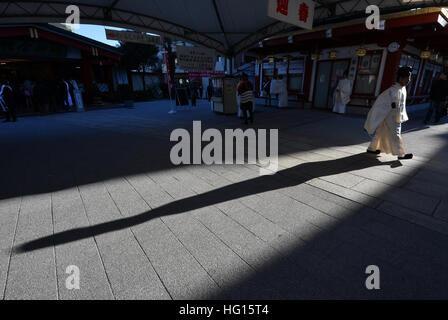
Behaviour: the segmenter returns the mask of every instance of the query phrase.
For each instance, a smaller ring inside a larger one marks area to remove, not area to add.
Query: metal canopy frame
[[[111,0],[108,5],[95,4],[93,0],[89,4],[72,1],[42,1],[0,0],[0,23],[41,23],[58,22],[63,23],[68,16],[65,12],[67,5],[75,5],[79,7],[81,16],[81,23],[86,24],[93,24],[113,26],[154,33],[164,36],[202,46],[215,49],[220,53],[227,56],[232,56],[254,46],[264,39],[278,35],[299,30],[298,27],[271,19],[269,23],[264,25],[254,26],[253,30],[246,30],[238,32],[228,32],[221,18],[222,13],[218,9],[217,3],[227,0],[211,0],[213,11],[207,14],[216,17],[220,30],[215,30],[198,31],[184,25],[176,24],[176,16],[171,17],[168,21],[137,10],[116,8],[118,4],[123,4],[125,0]],[[368,5],[376,5],[380,7],[382,14],[419,8],[448,6],[448,0],[315,0],[316,4],[314,26],[320,26],[367,16],[365,10]],[[245,35],[241,40],[231,43],[229,38],[232,34]],[[258,0],[259,6],[266,6],[267,0],[263,1]],[[224,36],[224,42],[215,36]],[[241,10],[241,8],[234,8],[234,10]]]

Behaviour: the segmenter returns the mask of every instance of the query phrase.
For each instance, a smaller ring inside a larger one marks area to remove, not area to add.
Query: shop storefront
[[[407,87],[409,104],[427,101],[432,82],[448,62],[448,16],[446,10],[439,8],[431,8],[382,16],[386,30],[367,30],[363,20],[349,21],[339,25],[332,25],[309,31],[302,31],[264,41],[247,53],[258,58],[255,68],[261,79],[258,91],[263,94],[263,85],[274,78],[287,78],[290,106],[296,106],[303,99],[308,107],[332,110],[335,88],[346,70],[352,85],[352,93],[348,111],[354,113],[366,113],[380,93],[395,82],[395,72],[401,64],[413,67],[412,83]]]
[[[56,97],[52,100],[52,95],[56,95],[62,80],[74,81],[81,92],[86,106],[93,101],[93,96],[99,92],[109,92],[114,90],[114,70],[118,64],[121,55],[117,49],[51,25],[2,25],[0,29],[0,77],[7,79],[14,84],[18,92],[17,96],[18,112],[22,114],[42,112],[40,104],[40,97],[51,105],[49,111],[59,111],[63,108],[59,105],[61,100]],[[45,95],[51,95],[50,99],[46,99]]]

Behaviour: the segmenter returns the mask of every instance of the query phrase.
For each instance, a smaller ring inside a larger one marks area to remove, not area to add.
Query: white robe
[[[351,81],[348,79],[341,79],[338,83],[335,94],[334,99],[334,105],[333,112],[340,113],[342,114],[346,112],[346,106],[350,100],[351,93],[352,89]]]
[[[67,93],[67,97],[66,106],[71,107],[73,106],[73,102],[70,92],[69,85],[65,80],[64,82],[66,86]]]
[[[74,97],[74,101],[76,105],[76,108],[81,111],[84,109],[84,106],[81,91],[80,91],[76,81],[75,80],[71,80],[70,83],[71,83],[73,87]]]
[[[271,83],[270,91],[271,95],[275,95],[278,94],[279,96],[278,107],[288,107],[288,95],[287,84],[285,80],[272,80]]]
[[[12,91],[12,88],[10,86],[6,85],[2,85],[0,88],[0,105],[3,111],[6,112],[7,112],[7,107],[6,103],[3,98],[3,91],[7,88]]]
[[[403,143],[401,135],[401,124],[409,120],[406,110],[406,96],[407,98],[406,88],[397,83],[396,82],[393,86],[383,92],[376,100],[367,117],[367,120],[364,127],[369,134],[374,136],[368,149],[372,151],[379,150],[384,153],[400,156],[404,156],[405,152],[403,148]],[[392,103],[396,104],[396,110],[391,107]]]

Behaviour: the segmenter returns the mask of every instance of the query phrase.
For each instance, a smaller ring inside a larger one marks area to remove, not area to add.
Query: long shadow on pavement
[[[131,227],[144,223],[153,219],[195,210],[228,201],[237,199],[256,194],[288,187],[299,185],[311,179],[325,176],[338,174],[349,171],[362,169],[376,166],[387,165],[392,166],[398,161],[382,162],[365,154],[359,154],[343,158],[332,160],[316,162],[304,163],[288,169],[283,170],[271,176],[263,176],[233,184],[191,197],[175,201],[138,215],[88,227],[75,229],[66,231],[32,241],[21,245],[16,248],[16,252],[25,252],[62,244],[90,237]],[[291,177],[288,179],[278,179],[281,177]]]

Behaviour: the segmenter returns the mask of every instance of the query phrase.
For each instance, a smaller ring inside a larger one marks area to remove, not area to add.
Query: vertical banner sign
[[[312,30],[313,26],[314,13],[315,5],[314,1],[310,0],[268,0],[268,11],[267,15],[278,20],[285,22],[310,30]]]
[[[178,62],[179,69],[188,70],[214,71],[216,64],[216,55],[215,50],[206,48],[196,47],[176,46],[176,50]]]

